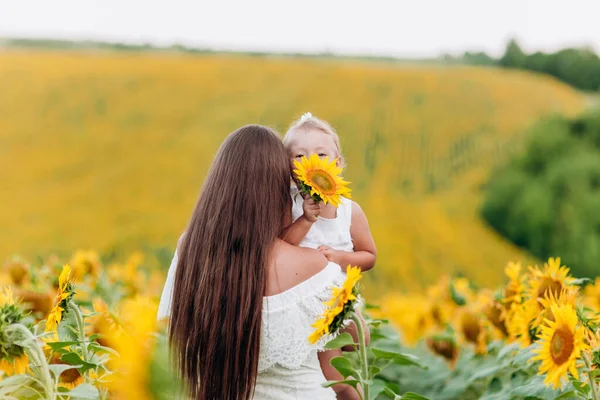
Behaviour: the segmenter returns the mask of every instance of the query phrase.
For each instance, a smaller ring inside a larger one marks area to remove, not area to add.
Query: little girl
[[[292,223],[283,230],[282,237],[288,243],[299,246],[315,248],[324,254],[329,261],[339,264],[345,272],[348,265],[357,266],[364,272],[374,267],[376,259],[376,249],[365,214],[357,203],[344,197],[338,208],[331,204],[316,203],[311,197],[299,195],[297,186],[292,184]],[[322,158],[327,157],[331,160],[336,159],[338,166],[343,166],[343,160],[339,138],[335,130],[326,122],[307,113],[290,127],[284,138],[284,144],[292,161],[315,154]]]
[[[363,272],[373,268],[376,260],[376,249],[365,214],[357,203],[349,199],[342,197],[338,208],[331,204],[316,203],[310,196],[301,196],[295,183],[291,187],[291,194],[293,199],[291,217],[282,233],[282,239],[289,243],[297,246],[314,248],[324,254],[328,260],[341,266],[344,272],[349,265],[360,267]],[[288,129],[283,141],[292,161],[315,154],[322,158],[327,157],[331,160],[336,159],[338,166],[343,166],[343,160],[339,138],[334,129],[326,122],[306,113]],[[342,355],[342,349],[323,351],[318,354],[319,361],[324,374],[329,379],[341,380],[345,378],[330,365],[331,358]],[[354,390],[346,385],[336,385],[332,387],[336,391],[338,400],[356,400],[360,398]],[[355,348],[343,348],[350,351]]]

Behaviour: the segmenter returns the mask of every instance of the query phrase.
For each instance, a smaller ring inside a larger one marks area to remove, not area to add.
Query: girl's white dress
[[[305,237],[298,246],[313,248],[315,249],[322,245],[330,246],[332,249],[353,252],[354,248],[350,232],[352,209],[352,201],[344,197],[341,197],[341,203],[338,208],[336,218],[332,219],[327,219],[319,216],[313,224]],[[291,192],[293,202],[292,207],[292,217],[294,221],[303,215],[303,200],[302,196],[298,194],[298,189],[292,185]]]
[[[332,337],[325,337],[313,346],[308,341],[308,337],[313,331],[312,325],[324,310],[323,302],[331,298],[331,286],[341,286],[346,278],[339,265],[330,262],[323,270],[296,286],[280,294],[263,298],[263,317],[258,372],[254,400],[336,400],[335,392],[330,388],[323,388],[322,383],[326,381],[319,364],[317,354]],[[168,274],[159,307],[158,318],[162,319],[170,316],[175,273],[177,264],[177,252],[175,252]]]

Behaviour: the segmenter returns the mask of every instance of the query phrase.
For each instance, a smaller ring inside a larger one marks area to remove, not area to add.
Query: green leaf
[[[21,387],[26,386],[31,379],[28,375],[21,374],[19,375],[14,375],[10,377],[4,378],[0,382],[0,398],[5,395],[12,392],[17,388]]]
[[[374,379],[372,384],[370,386],[370,395],[372,399],[376,399],[379,394],[383,393],[386,387],[386,382],[380,379]]]
[[[587,397],[591,390],[590,386],[585,384],[571,376],[570,376],[569,380],[570,380],[573,386],[579,393],[583,394]]]
[[[355,345],[354,341],[352,337],[349,333],[345,332],[344,332],[330,341],[325,345],[325,349],[336,349],[341,348],[347,345]]]
[[[518,351],[520,345],[518,342],[514,342],[509,344],[502,347],[499,351],[497,355],[497,359],[500,360],[505,357],[509,354]]]
[[[525,385],[520,386],[515,388],[510,393],[515,396],[530,397],[542,397],[547,390],[547,388],[544,384],[542,380],[536,379]]]
[[[415,393],[409,392],[408,392],[401,396],[401,399],[404,400],[429,400],[428,398]]]
[[[481,369],[476,372],[470,376],[470,381],[472,381],[483,378],[487,378],[495,374],[504,368],[504,366],[500,365],[497,365]]]
[[[397,395],[394,391],[387,387],[384,388],[384,393],[389,396],[394,400],[401,400],[402,398],[401,396]]]
[[[535,355],[532,351],[535,347],[537,345],[532,345],[528,347],[520,350],[515,357],[512,363],[514,365],[518,367],[523,367],[528,365],[533,357],[535,357]]]
[[[382,368],[379,367],[374,365],[370,365],[372,366],[369,366],[369,378],[372,379],[374,378],[381,373],[382,369]]]
[[[80,365],[57,364],[51,364],[49,365],[48,366],[49,370],[57,377],[61,375],[66,370],[79,368],[82,366]]]
[[[60,342],[53,342],[47,343],[49,347],[51,347],[53,351],[55,351],[74,345],[81,343],[78,341],[62,341]]]
[[[394,339],[390,336],[385,334],[378,330],[378,331],[371,332],[370,337],[372,342],[383,339],[389,340],[393,340]]]
[[[332,381],[327,381],[322,384],[323,387],[331,387],[338,384],[346,384],[350,385],[355,388],[360,383],[358,380],[352,379],[344,379],[346,380]]]
[[[97,388],[90,384],[85,383],[79,385],[70,391],[70,392],[65,393],[73,399],[95,400],[99,398],[99,393]]]
[[[580,399],[580,397],[578,396],[576,391],[571,391],[563,393],[557,397],[554,398],[554,400],[569,400]]]
[[[103,337],[103,335],[95,333],[95,334],[90,335],[88,338],[89,341],[92,342],[98,339]]]
[[[572,284],[580,286],[582,286],[585,284],[589,283],[593,283],[593,281],[589,278],[584,277],[582,278],[574,279],[572,282]]]
[[[424,369],[429,369],[423,365],[418,362],[418,357],[410,354],[405,354],[376,349],[371,349],[371,350],[377,359],[384,359],[392,361],[395,365],[412,365],[417,366]]]
[[[379,310],[382,308],[378,305],[369,303],[365,303],[364,307],[366,311],[367,310]]]
[[[351,361],[345,357],[341,356],[339,357],[335,357],[330,360],[330,363],[344,378],[348,378],[349,375],[355,378],[359,378],[359,374],[356,370],[352,365]]]
[[[119,357],[119,353],[113,349],[109,347],[106,347],[101,345],[96,342],[90,342],[88,345],[88,349],[94,351],[92,352],[97,353],[101,351],[104,352],[109,353],[117,357]]]
[[[466,299],[461,294],[457,292],[453,281],[451,281],[450,284],[450,295],[455,304],[459,306],[463,306],[466,305]]]
[[[83,361],[79,355],[75,353],[71,352],[61,356],[61,360],[71,365],[80,365],[80,373],[82,374],[91,369],[92,369],[98,366],[96,364],[90,363]]]

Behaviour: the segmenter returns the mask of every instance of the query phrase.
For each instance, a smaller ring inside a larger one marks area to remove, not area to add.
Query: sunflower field
[[[218,146],[228,133],[249,122],[269,125],[283,133],[291,122],[308,110],[332,124],[340,135],[352,196],[365,211],[378,249],[377,266],[363,276],[371,343],[360,358],[372,367],[360,377],[370,384],[370,399],[495,400],[600,399],[600,317],[600,280],[575,279],[559,259],[537,260],[492,230],[480,217],[481,189],[492,169],[520,150],[528,127],[547,114],[578,115],[589,103],[584,95],[549,77],[519,71],[461,66],[442,66],[237,55],[142,54],[110,52],[0,49],[0,199],[0,386],[0,399],[178,399],[180,389],[169,363],[164,323],[155,319],[169,260]]]
[[[495,290],[480,288],[463,278],[445,278],[421,295],[389,294],[378,305],[367,305],[372,340],[364,355],[375,364],[383,359],[387,368],[370,369],[370,398],[441,399],[600,399],[600,280],[574,279],[560,260],[551,258],[541,267],[510,263],[505,267],[506,283]],[[137,252],[121,263],[104,264],[94,251],[77,251],[64,265],[57,257],[46,260],[39,266],[14,258],[4,266],[0,281],[0,399],[170,399],[179,397],[179,385],[170,367],[165,334],[165,323],[155,320],[164,275],[145,266],[141,255]]]
[[[143,250],[154,265],[164,267],[164,257],[157,261],[150,253],[170,253],[182,232],[208,167],[225,135],[250,122],[271,126],[283,133],[292,121],[308,111],[332,124],[339,133],[347,167],[343,176],[350,181],[354,198],[367,214],[378,249],[378,266],[365,277],[367,292],[379,293],[398,288],[422,288],[436,280],[441,273],[462,273],[482,285],[496,285],[501,281],[502,268],[486,269],[482,265],[502,265],[507,259],[529,260],[528,256],[488,227],[479,216],[480,189],[491,167],[502,162],[517,148],[528,126],[550,113],[576,114],[586,106],[584,95],[551,78],[526,72],[489,68],[287,58],[272,56],[110,53],[105,51],[73,51],[0,49],[0,196],[1,200],[0,261],[17,253],[30,259],[55,252],[65,258],[76,248],[96,248],[100,254],[124,257],[130,252]]]

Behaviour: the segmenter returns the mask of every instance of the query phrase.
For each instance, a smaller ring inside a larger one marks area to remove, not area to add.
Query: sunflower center
[[[574,350],[574,335],[567,329],[559,327],[556,330],[551,340],[550,346],[550,350],[552,358],[555,364],[561,365],[568,361],[570,357]]]
[[[558,297],[562,288],[562,283],[553,279],[544,278],[540,283],[537,294],[537,298],[545,298],[552,293],[556,297]]]
[[[428,347],[433,351],[448,360],[454,360],[458,355],[458,350],[456,346],[450,341],[441,339],[436,339],[428,338],[427,343]]]
[[[322,192],[325,194],[331,194],[331,195],[335,194],[335,182],[333,178],[326,172],[322,170],[315,170],[310,174],[309,179],[311,183],[315,186]]]
[[[443,325],[443,320],[441,311],[439,306],[437,305],[438,304],[434,305],[431,311],[432,317],[436,324],[441,325]]]
[[[64,383],[72,383],[77,381],[81,376],[78,370],[74,368],[73,369],[69,369],[64,371],[60,376],[60,381]]]
[[[489,304],[485,311],[487,317],[493,325],[497,328],[506,336],[508,336],[508,332],[502,311],[502,305],[496,302],[492,302],[494,303]]]
[[[476,343],[480,333],[481,329],[478,318],[471,313],[467,313],[463,315],[462,321],[462,325],[463,333],[465,337],[469,342]]]

